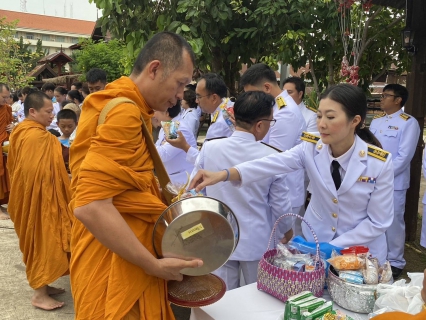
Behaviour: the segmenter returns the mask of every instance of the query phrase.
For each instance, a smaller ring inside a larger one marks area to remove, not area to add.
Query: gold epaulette
[[[373,119],[377,119],[385,116],[386,114],[383,112],[384,113],[375,115]]]
[[[219,114],[219,110],[217,110],[213,115],[211,122],[212,124],[216,122],[217,119]]]
[[[287,105],[284,98],[280,96],[276,98],[276,102],[278,107],[278,111],[279,110]]]
[[[316,144],[320,139],[320,137],[309,133],[307,132],[303,132],[301,138],[302,140]]]
[[[368,147],[368,155],[376,158],[382,161],[386,161],[387,158],[389,154],[390,153],[386,151],[377,147],[369,146]]]
[[[308,108],[309,110],[314,112],[317,113],[317,110],[315,108],[308,106],[306,106],[307,110]]]
[[[412,117],[410,116],[409,115],[405,113],[401,113],[399,116],[404,120],[406,121]]]

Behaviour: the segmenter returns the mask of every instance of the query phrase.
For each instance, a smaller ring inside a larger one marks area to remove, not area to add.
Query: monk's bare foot
[[[1,211],[0,212],[0,220],[9,220],[10,218],[9,214],[5,213]]]
[[[51,287],[53,286],[47,286],[47,291],[48,295],[54,295],[61,294],[65,292],[65,289],[61,288]]]
[[[43,287],[35,290],[33,296],[31,300],[31,304],[35,307],[45,310],[52,310],[63,307],[65,302],[61,302],[54,299],[49,296],[48,291],[48,285]]]

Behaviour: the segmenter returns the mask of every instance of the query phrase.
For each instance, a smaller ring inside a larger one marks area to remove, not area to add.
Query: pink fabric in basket
[[[257,288],[275,297],[284,302],[287,301],[288,297],[295,295],[303,291],[310,291],[317,297],[321,297],[323,294],[325,282],[325,269],[321,262],[321,267],[312,272],[298,272],[285,270],[272,265],[270,262],[277,253],[277,249],[273,249],[265,252],[265,253],[259,263],[258,270],[258,277]]]

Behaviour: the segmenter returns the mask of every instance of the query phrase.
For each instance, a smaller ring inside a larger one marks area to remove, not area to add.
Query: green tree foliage
[[[82,49],[73,53],[73,58],[77,66],[77,70],[83,73],[83,74],[93,68],[99,68],[104,70],[107,74],[107,78],[108,82],[114,81],[116,79],[125,74],[125,70],[124,65],[125,61],[123,51],[125,46],[118,40],[112,40],[108,42],[94,42],[90,39],[86,39],[81,41]],[[73,72],[76,72],[75,67]],[[84,75],[82,80],[85,80]]]
[[[343,51],[337,8],[334,0],[257,0],[115,0],[89,0],[104,10],[101,20],[103,31],[109,30],[117,38],[125,40],[129,62],[133,61],[142,46],[156,32],[167,30],[182,34],[191,44],[198,59],[198,68],[204,71],[211,71],[221,73],[232,93],[243,63],[251,64],[255,61],[261,61],[275,67],[278,60],[290,64],[296,69],[309,64],[312,71],[306,77],[312,80],[317,93],[329,85],[342,80],[339,75]],[[394,63],[400,72],[406,67],[407,61],[400,49],[399,32],[403,27],[402,11],[373,6],[363,23],[366,27],[366,33],[362,34],[363,52],[360,61],[360,85],[365,88]]]
[[[29,42],[25,43],[22,36],[21,36],[19,41],[18,44],[18,48],[17,48],[19,55],[23,57],[24,62],[29,64],[32,70],[37,64],[38,60],[39,60],[47,54],[46,49],[45,51],[42,47],[42,40],[38,39],[35,52],[34,52],[29,48],[30,44]],[[12,49],[11,55],[14,55],[13,51]]]
[[[6,18],[0,18],[0,82],[7,83],[13,90],[28,85],[34,78],[28,76],[28,74],[32,69],[32,62],[40,59],[40,55],[36,52],[34,53],[26,49],[21,49],[26,45],[21,46],[19,42],[15,41],[14,37],[16,30],[17,21],[11,22],[6,21]]]

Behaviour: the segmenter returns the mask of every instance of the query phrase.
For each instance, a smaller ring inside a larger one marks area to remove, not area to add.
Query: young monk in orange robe
[[[152,245],[152,235],[154,224],[166,206],[162,202],[152,171],[154,166],[145,141],[152,136],[143,136],[141,131],[142,117],[150,129],[153,109],[164,111],[176,104],[177,100],[182,98],[185,85],[191,81],[193,69],[194,55],[190,46],[182,37],[171,33],[159,33],[149,40],[137,58],[131,77],[123,77],[107,85],[106,89],[89,95],[84,102],[76,137],[70,149],[70,165],[72,177],[72,199],[70,206],[78,220],[73,224],[71,246],[71,280],[75,309],[75,320],[122,319],[144,319],[148,320],[174,319],[167,297],[166,280],[182,280],[181,269],[188,267],[197,267],[203,265],[201,260],[186,261],[172,258],[156,259]],[[107,103],[117,97],[127,97],[137,104],[123,103],[109,111],[104,123],[98,126],[98,116]]]
[[[13,121],[12,111],[11,107],[7,103],[7,99],[10,98],[10,91],[7,85],[0,83],[0,146],[2,146],[4,142],[9,140],[9,135],[13,127],[12,121]],[[10,188],[10,184],[8,172],[6,166],[7,161],[7,157],[1,153],[0,158],[0,205],[7,204],[8,202]],[[0,220],[10,219],[9,215],[5,212],[0,211]]]
[[[49,310],[62,307],[64,303],[56,300],[48,295],[62,293],[64,289],[57,289],[47,285],[69,272],[69,262],[71,223],[73,218],[68,206],[70,198],[69,189],[69,178],[62,157],[61,145],[57,138],[46,130],[54,118],[52,101],[43,92],[33,92],[26,97],[24,108],[26,119],[15,127],[10,137],[10,144],[8,158],[8,166],[11,184],[10,200],[8,209],[16,231],[26,267],[27,278],[34,292],[31,302],[34,306],[42,309]]]

